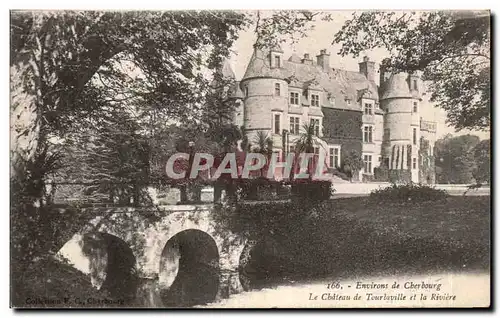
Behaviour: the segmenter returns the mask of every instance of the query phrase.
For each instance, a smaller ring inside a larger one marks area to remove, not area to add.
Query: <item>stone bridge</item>
[[[244,278],[240,276],[242,265],[239,258],[249,250],[246,239],[221,228],[213,219],[213,205],[193,206],[163,206],[159,210],[131,208],[93,208],[87,211],[99,215],[62,247],[58,254],[65,258],[77,269],[90,276],[94,287],[105,290],[116,298],[123,298],[130,306],[160,307],[169,306],[190,306],[214,301],[242,291]]]

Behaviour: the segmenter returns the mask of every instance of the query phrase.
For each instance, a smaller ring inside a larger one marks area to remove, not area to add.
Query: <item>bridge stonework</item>
[[[176,206],[162,207],[160,211],[129,208],[93,208],[99,216],[94,219],[61,248],[59,255],[65,258],[77,269],[90,276],[93,286],[99,289],[105,286],[125,284],[128,276],[116,274],[130,263],[139,282],[135,292],[134,306],[161,307],[168,305],[162,300],[162,294],[177,285],[181,273],[188,264],[195,271],[194,264],[208,273],[216,273],[216,296],[208,301],[213,301],[230,296],[243,290],[239,275],[240,258],[247,242],[245,238],[220,228],[212,218],[212,205],[202,206]],[[109,282],[113,277],[118,277],[114,285]],[[134,261],[125,261],[130,258]]]

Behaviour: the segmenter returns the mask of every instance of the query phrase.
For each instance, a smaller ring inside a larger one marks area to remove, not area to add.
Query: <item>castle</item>
[[[422,119],[420,108],[425,93],[423,83],[418,74],[389,73],[379,69],[380,87],[374,82],[377,75],[374,62],[365,57],[359,64],[359,72],[355,72],[332,68],[330,64],[330,54],[322,49],[314,62],[308,53],[301,58],[295,54],[285,61],[281,48],[264,50],[255,48],[243,78],[233,90],[232,97],[239,101],[233,124],[244,127],[251,143],[257,131],[265,131],[273,140],[273,151],[283,154],[293,152],[296,140],[303,131],[303,123],[313,123],[315,127],[314,133],[319,141],[315,149],[316,154],[323,152],[330,169],[341,169],[345,158],[355,152],[362,158],[363,167],[355,179],[366,181],[378,180],[435,183],[433,152],[437,123]],[[234,75],[227,64],[225,73]]]

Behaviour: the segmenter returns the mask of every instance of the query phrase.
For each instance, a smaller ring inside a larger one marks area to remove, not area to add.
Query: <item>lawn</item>
[[[329,201],[326,205],[332,221],[324,219],[321,228],[330,227],[337,228],[339,231],[324,231],[323,239],[330,241],[333,239],[337,241],[335,261],[338,270],[346,275],[353,275],[379,272],[392,274],[405,273],[424,273],[438,271],[485,271],[489,270],[490,246],[490,196],[452,196],[441,202],[393,204],[388,203],[374,204],[367,198],[341,199]]]
[[[340,278],[346,278],[370,275],[414,275],[438,272],[488,272],[490,260],[490,196],[451,196],[440,202],[393,204],[389,203],[375,204],[367,197],[350,198],[330,200],[309,211],[302,211],[310,216],[293,228],[284,225],[284,218],[275,222],[273,238],[280,251],[280,273],[269,273],[259,280],[275,280],[278,276],[295,280],[317,278],[335,275]],[[289,206],[281,213],[276,206],[275,213],[287,215],[293,208]],[[261,259],[265,262],[271,260],[270,255],[263,255]]]

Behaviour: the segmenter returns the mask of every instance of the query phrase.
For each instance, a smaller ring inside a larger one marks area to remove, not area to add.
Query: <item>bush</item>
[[[367,174],[362,174],[362,182],[371,182],[375,181],[374,176],[375,175]]]
[[[335,191],[332,187],[332,181],[310,181],[308,180],[303,182],[299,181],[293,181],[291,185],[292,185],[292,199],[303,200],[319,201],[328,200],[331,196],[331,194]]]
[[[416,202],[439,201],[446,199],[448,195],[446,191],[425,185],[410,183],[409,184],[399,185],[393,184],[390,187],[373,190],[370,194],[370,199],[372,202],[383,203],[393,202],[398,203]]]
[[[388,174],[389,182],[396,183],[410,183],[411,181],[411,171],[409,170],[392,169],[388,171]]]
[[[336,176],[342,179],[347,181],[351,181],[351,177],[347,174],[339,170],[335,169],[334,169],[331,171],[332,175]]]
[[[374,180],[380,182],[387,182],[389,179],[389,172],[386,166],[381,166],[379,167],[374,168]]]

